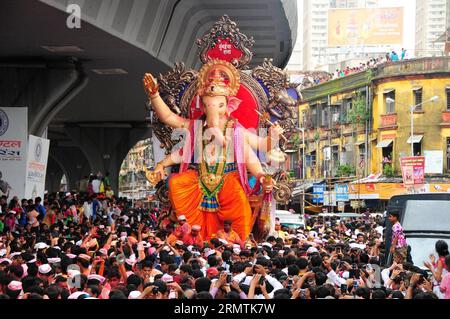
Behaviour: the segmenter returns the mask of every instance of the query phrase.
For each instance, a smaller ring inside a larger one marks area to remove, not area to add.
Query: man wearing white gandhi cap
[[[175,228],[174,233],[178,240],[182,240],[184,236],[190,233],[191,231],[191,227],[187,221],[186,217],[185,215],[181,215],[177,217],[178,222],[178,226]]]

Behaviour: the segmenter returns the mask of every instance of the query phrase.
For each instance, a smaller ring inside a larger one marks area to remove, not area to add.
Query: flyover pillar
[[[65,132],[72,140],[83,152],[86,156],[93,173],[101,172],[104,175],[109,172],[110,181],[115,194],[118,194],[118,180],[120,168],[124,159],[132,147],[139,141],[151,137],[150,128],[145,126],[128,128],[116,127],[88,127],[77,125],[65,126]]]

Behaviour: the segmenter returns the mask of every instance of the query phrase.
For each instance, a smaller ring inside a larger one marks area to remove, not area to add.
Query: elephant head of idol
[[[201,100],[207,125],[211,128],[218,128],[221,118],[229,118],[231,114],[238,108],[241,101],[235,97],[239,90],[240,86],[240,75],[236,68],[230,63],[220,60],[212,60],[203,66],[199,73],[198,94]]]

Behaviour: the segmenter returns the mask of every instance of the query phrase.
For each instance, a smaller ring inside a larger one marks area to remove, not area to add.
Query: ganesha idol
[[[261,185],[264,193],[271,193],[275,183],[264,171],[254,150],[270,144],[269,138],[276,140],[276,135],[282,133],[282,129],[276,126],[269,137],[261,138],[246,129],[230,115],[239,107],[241,101],[235,97],[240,85],[240,75],[231,63],[219,60],[211,60],[200,69],[197,95],[203,114],[199,121],[183,118],[171,111],[159,94],[157,82],[151,74],[145,74],[144,84],[158,118],[165,124],[176,129],[187,129],[189,138],[186,143],[191,143],[191,147],[183,148],[188,154],[179,155],[184,152],[174,152],[157,164],[154,173],[159,178],[163,178],[167,167],[180,164],[180,172],[171,176],[169,180],[169,197],[173,208],[177,215],[185,215],[190,225],[200,225],[203,238],[209,239],[221,229],[225,220],[232,220],[233,229],[242,238],[246,239],[251,231],[251,222],[252,212],[248,197],[252,192],[248,180],[248,173],[256,177],[257,185]],[[191,163],[196,164],[196,169],[187,169]]]
[[[167,180],[168,190],[163,202],[170,204],[171,210],[178,216],[184,215],[190,225],[200,225],[203,239],[213,238],[223,226],[225,220],[231,220],[233,229],[245,241],[253,230],[257,238],[261,233],[267,235],[269,226],[273,220],[274,201],[280,193],[288,194],[284,185],[275,182],[263,169],[285,160],[285,154],[279,149],[281,136],[285,141],[292,126],[292,111],[297,101],[288,97],[286,84],[288,77],[284,71],[272,65],[271,59],[250,71],[248,67],[252,57],[251,48],[255,41],[241,33],[234,22],[224,15],[204,37],[197,41],[200,51],[199,57],[203,65],[199,72],[185,69],[183,63],[178,63],[172,71],[157,78],[148,73],[144,75],[143,84],[154,112],[153,131],[168,155],[156,165],[153,172],[147,172],[147,177],[154,185],[165,178],[167,169],[179,165],[179,172],[171,174]],[[183,131],[182,148],[177,150],[172,132]],[[253,187],[249,185],[249,179],[254,180]],[[277,191],[271,196],[275,187]],[[177,219],[172,215],[172,221]]]

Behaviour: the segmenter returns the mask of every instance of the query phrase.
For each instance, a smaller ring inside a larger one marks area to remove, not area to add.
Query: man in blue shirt
[[[37,197],[36,196],[35,201],[36,210],[39,214],[37,218],[39,222],[42,222],[46,214],[46,210],[45,207],[41,204],[42,200],[41,197]]]
[[[97,198],[96,194],[93,195],[92,208],[92,220],[95,221],[96,219],[97,213],[99,209],[100,205],[100,203]]]
[[[391,60],[394,61],[399,61],[399,58],[396,52],[394,51],[392,51],[391,56]]]

